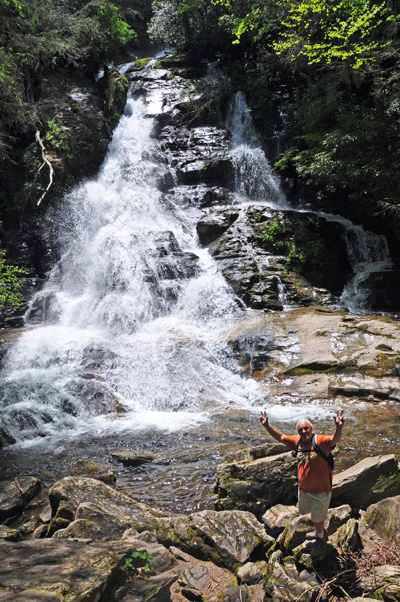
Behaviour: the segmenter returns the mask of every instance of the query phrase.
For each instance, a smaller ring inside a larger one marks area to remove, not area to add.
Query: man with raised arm
[[[332,492],[332,470],[327,459],[329,454],[341,438],[344,421],[343,410],[337,410],[334,417],[335,427],[333,436],[317,435],[315,440],[320,451],[319,455],[313,447],[312,440],[313,436],[312,425],[308,419],[301,419],[297,424],[297,430],[298,436],[285,435],[269,424],[268,416],[264,410],[258,419],[272,437],[277,441],[285,444],[288,448],[297,453],[298,467],[298,506],[299,514],[311,513],[311,519],[315,527],[315,531],[306,535],[308,539],[316,538],[318,542],[323,542],[325,538],[324,523],[326,519]]]

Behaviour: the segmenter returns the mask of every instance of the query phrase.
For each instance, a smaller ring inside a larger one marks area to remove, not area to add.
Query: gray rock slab
[[[112,456],[127,466],[134,466],[132,467],[140,466],[144,464],[149,463],[154,460],[154,456],[148,454],[144,454],[129,450],[116,450],[110,453]]]
[[[262,458],[249,463],[240,462],[218,465],[217,470],[215,490],[216,494],[214,503],[217,510],[223,510],[236,509],[250,511],[260,517],[268,508],[278,504],[290,505],[295,501],[293,486],[295,479],[296,461],[290,452],[276,456]]]
[[[253,559],[253,556],[266,551],[273,544],[274,540],[266,534],[264,527],[250,512],[238,511],[224,511],[218,512],[206,510],[201,512],[194,513],[187,517],[173,517],[158,520],[157,527],[158,539],[165,545],[174,545],[180,547],[186,552],[202,560],[209,560],[230,570],[236,570],[241,565]]]
[[[367,508],[365,516],[368,526],[377,530],[381,534],[387,537],[392,541],[400,545],[400,495],[391,498],[387,498]]]
[[[338,506],[344,504],[348,504],[355,508],[365,509],[369,506],[385,498],[400,495],[400,474],[399,463],[394,455],[386,455],[366,458],[355,465],[333,477],[333,489],[331,501],[331,506]]]
[[[19,476],[14,479],[9,481],[0,482],[0,521],[3,521],[8,518],[20,514],[25,506],[36,494],[39,490],[40,486],[40,480],[33,476]]]
[[[69,599],[76,601],[85,600],[92,602],[99,599],[119,563],[133,550],[132,544],[120,542],[96,543],[89,544],[83,541],[64,541],[47,539],[16,542],[0,542],[0,583],[7,592],[7,600],[17,601],[56,600],[65,599],[66,594],[75,595]]]
[[[65,517],[70,523],[76,520],[88,519],[99,526],[97,538],[110,539],[116,535],[121,536],[124,531],[130,527],[139,530],[155,530],[157,517],[166,516],[163,512],[153,509],[146,504],[138,502],[132,498],[95,479],[82,477],[67,477],[57,482],[50,490],[49,494],[53,517],[52,522],[56,521],[58,517],[65,518],[64,512],[67,506],[69,514]],[[97,531],[97,527],[93,532],[93,537]],[[64,523],[61,528],[68,527]]]

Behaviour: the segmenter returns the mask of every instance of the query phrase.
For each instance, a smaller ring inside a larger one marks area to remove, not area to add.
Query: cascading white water
[[[242,379],[231,352],[218,333],[240,313],[231,292],[206,252],[196,247],[196,238],[175,215],[163,206],[160,193],[155,184],[158,166],[151,158],[155,143],[151,136],[152,120],[145,117],[143,101],[130,99],[98,178],[82,185],[65,199],[63,213],[58,218],[63,257],[53,270],[45,287],[32,302],[32,314],[27,314],[27,326],[39,305],[46,307],[42,324],[27,330],[8,355],[3,372],[2,396],[3,426],[18,443],[37,443],[44,435],[54,441],[80,436],[84,433],[117,433],[153,425],[166,429],[183,428],[208,419],[210,404],[222,407],[228,404],[244,406],[261,398],[256,383]]]
[[[235,188],[238,202],[267,202],[270,207],[287,208],[285,197],[280,188],[279,180],[273,173],[263,150],[252,120],[250,112],[243,93],[239,91],[234,96],[225,123],[232,136],[232,146],[231,155],[235,173]]]
[[[346,285],[340,298],[341,303],[348,309],[353,312],[361,312],[368,309],[368,303],[370,296],[370,291],[367,280],[370,274],[389,270],[393,265],[385,237],[365,230],[362,226],[356,225],[344,217],[325,213],[319,213],[326,219],[341,224],[343,228],[347,250],[348,258],[353,271],[354,275]]]
[[[289,207],[284,194],[280,187],[279,179],[273,173],[264,152],[261,147],[261,143],[253,124],[250,111],[248,107],[243,92],[236,92],[226,119],[226,127],[230,130],[232,137],[232,149],[231,154],[235,172],[236,196],[236,202],[243,204],[254,202],[281,210],[297,210],[293,207]],[[344,217],[320,212],[314,212],[328,221],[335,221],[343,227],[349,262],[353,270],[354,276],[347,284],[340,298],[340,302],[350,311],[357,312],[367,309],[370,295],[369,286],[365,284],[370,274],[374,272],[384,271],[390,268],[392,264],[387,243],[385,237],[365,230],[362,226],[356,225]],[[280,282],[280,298],[284,308],[289,308],[284,286]]]

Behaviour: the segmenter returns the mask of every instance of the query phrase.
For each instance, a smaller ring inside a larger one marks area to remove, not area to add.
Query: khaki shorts
[[[299,490],[298,505],[298,510],[300,515],[311,513],[311,518],[312,522],[317,523],[326,520],[331,497],[331,492],[314,494],[309,493]]]

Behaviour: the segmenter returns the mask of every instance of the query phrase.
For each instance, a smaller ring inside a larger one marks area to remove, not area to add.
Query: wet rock
[[[69,383],[69,391],[83,400],[86,406],[96,414],[94,415],[111,414],[118,414],[125,413],[126,410],[115,395],[100,381],[94,378],[78,380]]]
[[[365,518],[369,527],[375,529],[381,534],[400,545],[400,494],[399,496],[391,497],[384,499],[368,507],[366,511]]]
[[[276,360],[286,355],[290,358],[295,350],[293,346],[293,339],[290,337],[283,337],[277,333],[275,329],[266,327],[262,329],[262,334],[256,330],[252,331],[250,330],[233,340],[229,341],[229,344],[232,348],[239,362],[245,371],[255,377],[267,370],[270,365],[276,364]],[[281,452],[287,450],[286,446],[281,445]]]
[[[4,481],[0,483],[0,521],[2,522],[6,519],[20,514],[29,501],[35,497],[40,487],[40,481],[38,478],[31,476],[25,476],[21,475],[10,481]]]
[[[135,467],[140,466],[144,464],[152,462],[155,457],[148,454],[143,454],[129,450],[117,450],[111,453],[112,456],[127,466],[131,466]]]
[[[81,459],[73,460],[70,464],[70,472],[71,476],[86,476],[97,479],[105,483],[114,483],[116,480],[116,475],[110,470],[108,470],[92,461],[85,458],[79,458]],[[51,507],[50,510],[51,513]]]
[[[395,496],[400,494],[400,471],[398,461],[394,455],[387,455],[370,458],[366,458],[350,468],[333,476],[333,489],[331,501],[331,505],[337,505],[348,504],[355,508],[359,508],[364,509],[373,504],[385,498]]]
[[[338,224],[326,221],[314,214],[306,214],[254,206],[244,209],[240,209],[238,219],[210,245],[210,252],[218,262],[225,277],[246,304],[257,309],[281,310],[284,302],[288,304],[313,305],[333,302],[332,294],[340,294],[350,272],[342,231]],[[310,253],[319,239],[316,233],[320,228],[329,230],[327,237],[332,247]],[[308,256],[308,260],[298,264],[289,260],[294,248],[303,257]],[[336,267],[324,270],[317,262],[333,261]],[[211,222],[213,215],[211,211],[205,219]],[[277,228],[277,223],[282,233],[282,241]],[[329,272],[324,282],[323,276]],[[222,210],[217,213],[220,219]]]
[[[363,287],[367,292],[365,300],[365,306],[373,310],[393,311],[397,311],[400,305],[400,270],[397,269],[389,270],[369,273],[363,282]]]
[[[196,228],[200,243],[203,245],[207,245],[216,239],[231,226],[238,217],[238,212],[233,209],[231,210],[224,210],[219,213],[214,213],[209,216],[205,216],[200,220],[198,222]]]
[[[294,489],[296,461],[290,452],[276,456],[258,459],[249,463],[241,462],[222,464],[217,467],[214,503],[218,510],[234,509],[247,510],[260,516],[269,508],[279,503],[288,505],[294,501]]]
[[[95,479],[80,477],[67,477],[54,484],[49,492],[50,501],[53,516],[50,526],[63,519],[67,521],[67,525],[56,524],[57,529],[52,529],[53,533],[60,528],[66,528],[68,524],[80,517],[80,506],[87,503],[95,505],[101,520],[108,521],[111,526],[122,533],[130,526],[140,531],[155,529],[157,517],[165,516],[165,513],[152,509],[148,506],[133,499],[113,489],[107,485]],[[82,509],[83,517],[86,512]]]
[[[157,534],[159,541],[165,545],[177,545],[185,551],[203,560],[210,560],[219,565],[234,571],[242,564],[262,556],[273,541],[265,532],[262,524],[249,512],[236,511],[220,512],[206,510],[201,512],[194,513],[186,517],[174,517],[157,520]]]
[[[102,79],[98,81],[98,85],[103,92],[105,99],[105,114],[108,119],[111,126],[115,127],[117,124],[121,115],[123,114],[126,103],[129,84],[127,78],[120,73],[117,69],[107,68]]]
[[[12,437],[10,433],[7,432],[4,428],[0,426],[0,449],[9,445],[11,445],[16,442],[14,438]]]

